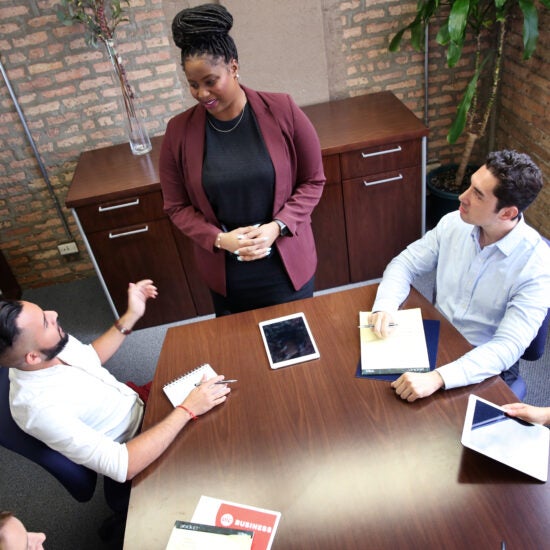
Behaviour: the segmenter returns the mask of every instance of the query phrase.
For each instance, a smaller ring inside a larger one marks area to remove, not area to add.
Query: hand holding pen
[[[182,403],[176,407],[185,411],[191,418],[196,419],[201,415],[208,411],[212,408],[224,402],[231,391],[230,387],[224,379],[223,375],[219,375],[213,378],[207,379],[205,374],[200,382],[196,386],[194,390],[190,392]]]
[[[397,325],[394,321],[391,313],[383,311],[377,311],[379,312],[372,313],[369,317],[369,321],[367,326],[372,329],[375,334],[380,338],[385,338],[389,336],[393,330]]]

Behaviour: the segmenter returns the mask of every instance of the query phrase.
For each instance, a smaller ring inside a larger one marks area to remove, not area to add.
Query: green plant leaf
[[[463,43],[456,43],[452,41],[448,44],[447,57],[447,63],[449,67],[454,67],[460,58],[461,56]]]
[[[424,25],[419,15],[409,24],[398,31],[391,41],[389,47],[389,51],[394,52],[398,50],[404,34],[406,31],[410,30],[411,34],[411,43],[414,49],[418,51],[422,50],[423,48]]]
[[[413,47],[417,51],[422,51],[424,46],[424,29],[425,29],[423,24],[420,23],[411,27],[411,43]]]
[[[406,30],[411,32],[411,44],[415,50],[420,51],[424,49],[424,34],[426,25],[439,7],[440,0],[418,0],[416,16],[412,22],[400,29],[390,41],[389,51],[396,52],[399,48]]]
[[[451,41],[462,46],[465,38],[465,33],[467,25],[470,8],[470,0],[456,0],[452,5],[450,15],[449,13],[448,25],[449,33]]]
[[[398,51],[403,35],[407,29],[409,27],[405,27],[397,32],[390,42],[389,47],[390,48],[388,48],[390,52],[394,52]]]
[[[437,43],[443,46],[446,46],[450,41],[450,35],[449,33],[447,21],[443,23],[438,32],[436,38]]]
[[[472,101],[475,95],[480,74],[481,74],[485,65],[489,58],[487,56],[480,65],[478,69],[470,81],[467,87],[463,98],[458,107],[456,116],[449,130],[447,137],[447,142],[453,145],[463,132],[466,125],[467,117],[471,107]]]
[[[419,0],[417,4],[417,12],[421,17],[424,22],[426,22],[435,14],[439,7],[441,0]]]
[[[468,113],[470,109],[476,86],[477,86],[478,77],[476,74],[469,83],[464,96],[458,107],[456,116],[450,128],[447,137],[448,144],[454,144],[457,140],[464,130]]]
[[[529,59],[535,50],[538,37],[538,14],[536,6],[534,4],[533,0],[519,0],[519,5],[524,16],[523,29],[523,41],[524,49],[523,58],[524,60]]]

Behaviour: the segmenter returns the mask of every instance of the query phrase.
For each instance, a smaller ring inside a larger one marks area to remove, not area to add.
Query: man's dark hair
[[[4,360],[8,351],[10,350],[20,334],[20,330],[17,325],[16,321],[22,310],[22,306],[21,302],[13,300],[0,300],[0,365],[4,365]]]
[[[490,171],[499,181],[493,192],[497,199],[497,211],[505,207],[516,206],[521,214],[534,200],[542,188],[543,182],[541,171],[528,155],[512,150],[503,150],[490,153],[487,157],[485,164]]]
[[[172,24],[172,32],[175,45],[181,49],[181,60],[183,65],[188,57],[196,55],[209,55],[216,59],[223,59],[227,64],[233,59],[238,60],[237,49],[232,37],[228,34],[233,24],[233,19],[230,13],[223,6],[215,4],[205,4],[182,10],[174,18]]]

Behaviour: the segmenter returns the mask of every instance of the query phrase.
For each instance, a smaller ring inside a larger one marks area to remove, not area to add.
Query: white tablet
[[[507,415],[501,407],[472,394],[469,399],[462,436],[462,445],[520,471],[541,481],[547,481],[550,437],[550,430],[544,426],[527,422]]]
[[[319,358],[320,355],[303,312],[264,321],[259,323],[260,330],[271,368],[275,369]]]

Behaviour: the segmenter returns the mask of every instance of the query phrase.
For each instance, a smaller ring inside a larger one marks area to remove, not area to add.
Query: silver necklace
[[[243,119],[246,106],[246,104],[245,104],[237,122],[236,123],[232,128],[225,130],[218,128],[212,122],[210,117],[207,118],[208,122],[209,125],[216,131],[222,133],[229,133],[233,131],[238,127],[242,120]]]

